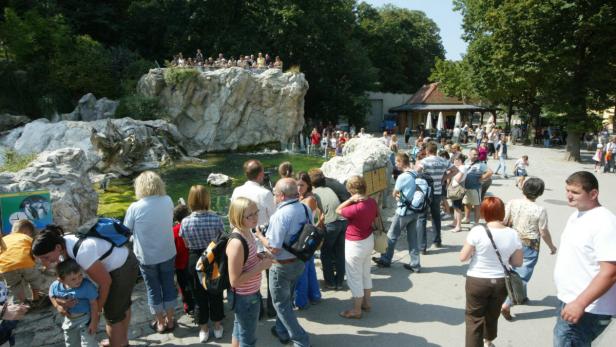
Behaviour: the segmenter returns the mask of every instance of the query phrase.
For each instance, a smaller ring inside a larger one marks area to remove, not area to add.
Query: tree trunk
[[[574,161],[581,162],[580,147],[580,133],[576,131],[568,131],[567,142],[565,156],[566,161]]]
[[[510,132],[511,128],[512,115],[513,111],[513,102],[510,100],[508,104],[508,107],[506,117],[506,129],[505,127],[506,132]]]

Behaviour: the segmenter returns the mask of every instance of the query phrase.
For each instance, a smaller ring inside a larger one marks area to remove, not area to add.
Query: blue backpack
[[[432,177],[425,173],[420,173],[412,171],[407,172],[413,177],[415,184],[415,190],[411,197],[406,197],[400,190],[401,200],[400,200],[410,211],[422,213],[428,209],[434,197],[434,183]]]
[[[131,232],[129,228],[125,226],[117,219],[103,217],[98,219],[92,227],[88,228],[81,228],[74,234],[78,239],[73,248],[73,254],[76,258],[79,247],[86,238],[97,238],[105,240],[111,243],[112,245],[109,250],[100,257],[99,261],[103,260],[111,254],[114,247],[123,247],[129,240],[131,236]]]

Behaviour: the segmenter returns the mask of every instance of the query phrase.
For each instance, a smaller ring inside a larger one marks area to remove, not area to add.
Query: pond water
[[[261,161],[266,171],[270,173],[272,183],[278,179],[277,167],[281,162],[288,161],[292,163],[295,172],[306,171],[311,168],[318,167],[324,162],[324,158],[299,154],[280,153],[274,154],[263,154],[218,153],[205,155],[203,159],[208,161],[203,163],[179,163],[173,167],[157,170],[166,184],[167,193],[176,204],[180,196],[186,200],[191,185],[201,184],[207,186],[206,179],[210,173],[222,173],[234,178],[233,183],[228,186],[218,187],[208,186],[211,196],[211,209],[222,216],[226,216],[229,204],[229,199],[234,188],[244,183],[245,179],[242,167],[244,162],[249,159],[257,159]],[[96,187],[99,197],[98,215],[122,219],[128,206],[136,200],[134,193],[133,183],[135,177],[127,177],[112,180],[106,192],[104,192]],[[224,224],[227,225],[227,218],[223,217]]]

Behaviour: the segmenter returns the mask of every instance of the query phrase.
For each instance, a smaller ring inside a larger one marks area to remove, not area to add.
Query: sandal
[[[346,310],[344,311],[339,313],[340,316],[344,318],[351,319],[361,319],[362,315],[361,313],[357,314],[352,313],[352,310]]]
[[[157,333],[162,334],[167,332],[167,328],[166,327],[161,330],[158,329],[158,323],[155,321],[154,321],[150,323],[149,326],[153,331]]]
[[[169,327],[169,322],[167,322],[166,329],[167,332],[173,332],[177,326],[177,320],[175,318],[171,321],[172,325],[170,326]]]

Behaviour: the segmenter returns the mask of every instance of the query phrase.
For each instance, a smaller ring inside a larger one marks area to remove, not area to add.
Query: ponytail
[[[54,224],[48,224],[44,229],[39,232],[33,243],[32,248],[32,254],[35,256],[39,256],[44,255],[54,250],[58,244],[65,248],[65,241],[63,237],[64,231],[62,227]]]

